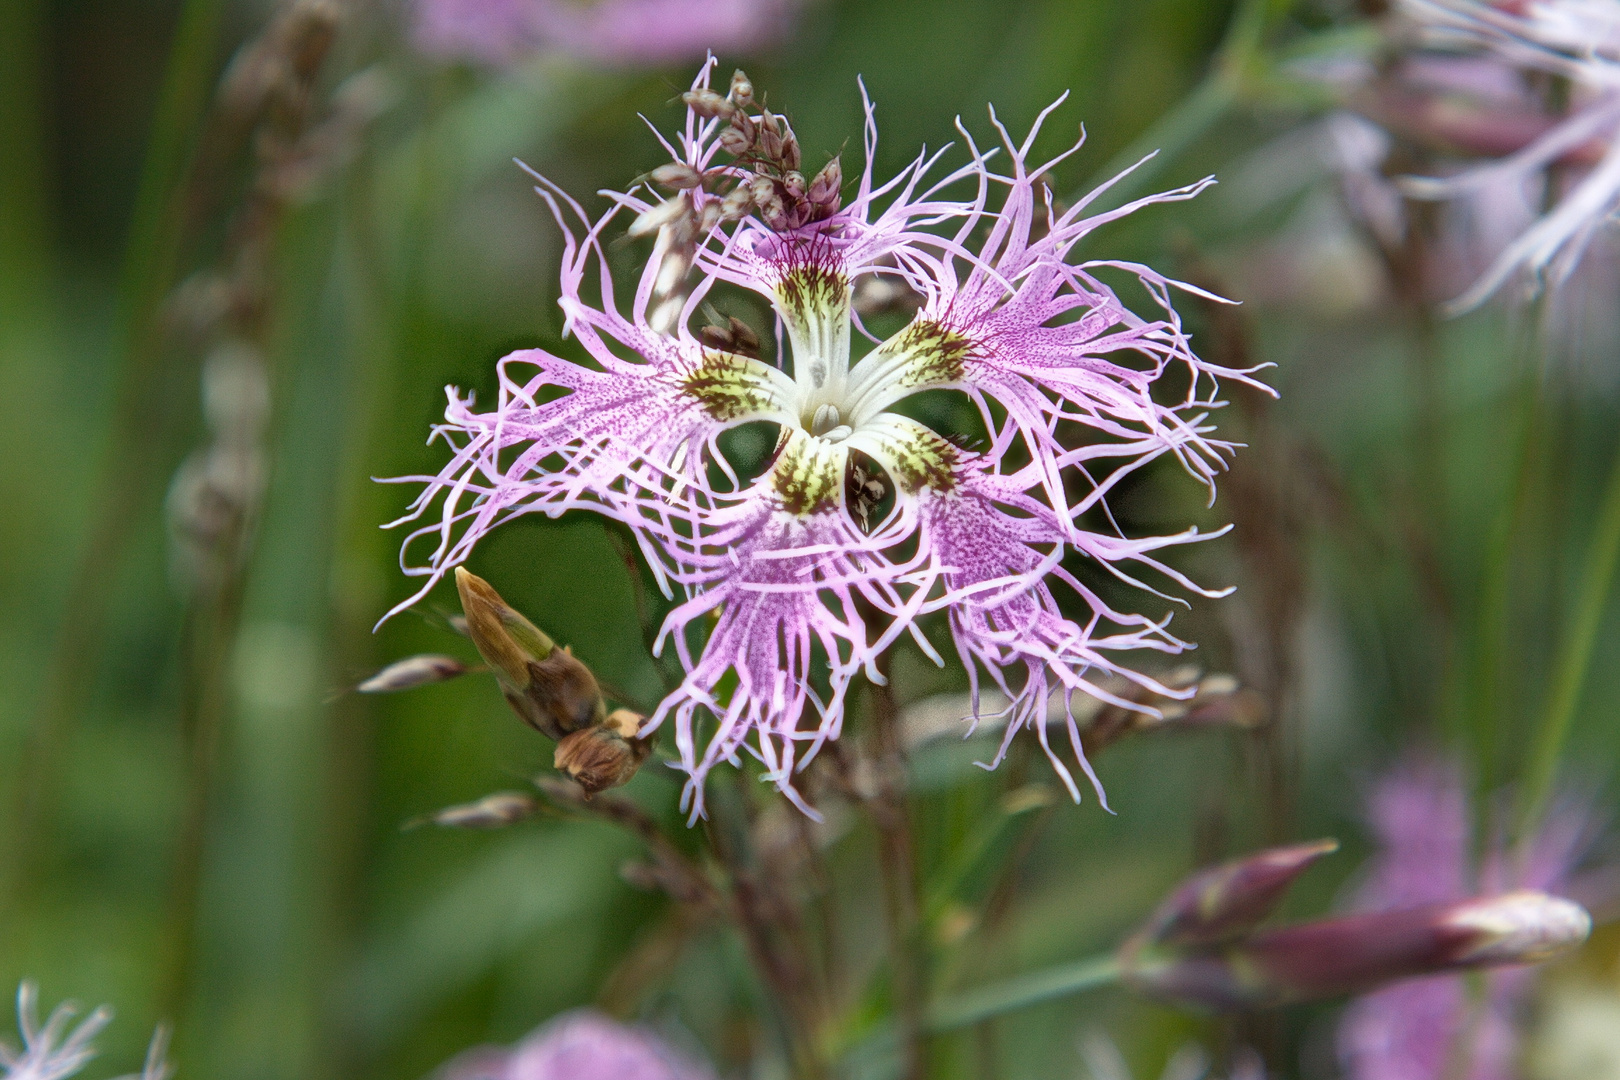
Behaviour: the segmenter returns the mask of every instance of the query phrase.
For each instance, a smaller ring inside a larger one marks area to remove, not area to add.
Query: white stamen
[[[833,429],[841,425],[842,419],[839,409],[831,403],[823,403],[816,408],[810,427],[810,433],[814,435],[826,435]]]

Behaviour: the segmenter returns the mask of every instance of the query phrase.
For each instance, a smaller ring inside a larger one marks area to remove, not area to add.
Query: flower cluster
[[[493,408],[454,391],[438,435],[453,448],[439,475],[402,478],[426,484],[404,521],[438,508],[437,520],[411,534],[434,544],[425,562],[405,569],[428,580],[411,604],[497,524],[525,514],[591,509],[629,527],[673,606],[659,634],[659,648],[672,642],[686,673],[642,731],[673,721],[692,814],[701,814],[703,776],[747,747],[790,799],[792,775],[840,731],[853,677],[882,681],[878,658],[903,634],[941,664],[918,619],[943,611],[977,696],[981,668],[1011,702],[1006,739],[1032,725],[1074,798],[1080,793],[1040,722],[1051,694],[1080,691],[1133,708],[1097,683],[1098,673],[1120,673],[1153,691],[1183,697],[1124,665],[1120,652],[1183,650],[1162,619],[1115,607],[1062,563],[1071,551],[1118,580],[1153,592],[1136,568],[1209,596],[1155,554],[1207,534],[1128,537],[1113,527],[1105,498],[1127,476],[1167,454],[1210,489],[1231,445],[1214,439],[1205,417],[1218,403],[1217,377],[1254,378],[1195,356],[1170,298],[1178,284],[1140,263],[1070,257],[1095,230],[1148,204],[1190,199],[1211,179],[1087,215],[1106,186],[1067,210],[1054,203],[1041,177],[1079,148],[1037,164],[1030,153],[1048,108],[1020,143],[992,116],[1002,147],[982,150],[963,127],[968,163],[934,177],[943,153],[922,153],[886,184],[873,180],[876,127],[867,101],[864,170],[847,191],[836,166],[805,182],[791,126],[752,105],[752,87],[740,77],[726,96],[710,89],[711,60],[689,92],[685,129],[665,145],[673,160],[650,178],[677,190],[665,200],[643,187],[609,195],[614,206],[597,219],[544,177],[537,188],[565,233],[560,306],[590,365],[527,349],[503,358]],[[733,288],[767,301],[778,323],[775,363],[758,357],[758,337],[738,321],[694,335],[690,323]],[[928,390],[957,390],[972,402],[985,430],[977,449],[894,408]],[[869,335],[851,303],[855,287],[874,280],[900,284],[920,298],[914,319],[885,341]],[[636,219],[631,232],[658,235],[649,261],[627,302],[619,299],[603,248],[621,214]],[[777,427],[775,450],[754,476],[741,471],[721,448],[726,431],[760,421]],[[1141,287],[1151,314],[1138,315],[1105,279]],[[1182,371],[1171,401],[1154,396],[1162,376]],[[658,296],[679,304],[673,319],[651,319]],[[1068,733],[1080,766],[1089,774],[1072,716]],[[874,344],[858,359],[851,343],[858,333]]]
[[[540,1027],[510,1049],[487,1047],[468,1051],[448,1063],[438,1074],[440,1080],[713,1080],[714,1074],[708,1067],[691,1060],[642,1027],[626,1026],[593,1012],[581,1011],[561,1016]]]
[[[1451,118],[1445,129],[1454,143],[1499,156],[1447,178],[1408,180],[1407,193],[1424,198],[1471,197],[1494,188],[1515,190],[1547,206],[1501,247],[1488,268],[1452,305],[1457,311],[1476,306],[1518,276],[1534,289],[1566,280],[1596,237],[1620,210],[1620,0],[1402,0],[1399,9],[1419,26],[1425,44],[1487,64],[1452,65],[1454,96],[1486,101],[1486,108],[1436,110]],[[1543,85],[1566,84],[1568,101],[1523,101],[1538,75]],[[1477,117],[1463,125],[1457,117]]]

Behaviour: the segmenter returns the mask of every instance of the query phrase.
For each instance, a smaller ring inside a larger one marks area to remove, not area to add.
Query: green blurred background
[[[423,445],[448,383],[491,394],[494,360],[515,346],[558,348],[557,232],[514,156],[578,195],[625,185],[660,159],[638,112],[667,127],[696,62],[660,70],[604,68],[553,55],[494,72],[414,57],[392,5],[353,3],[317,85],[322,94],[363,68],[387,77],[387,105],[275,225],[265,342],[273,406],[265,441],[268,484],[247,558],[238,629],[193,611],[174,579],[164,493],[184,459],[207,440],[198,392],[202,349],[163,325],[171,287],[231,251],[230,213],[249,183],[241,154],[214,179],[215,200],[188,217],[170,205],[218,73],[273,12],[263,0],[3,0],[0,19],[0,806],[5,808],[0,987],[36,977],[45,1000],[112,1001],[122,1016],[105,1040],[107,1070],[135,1067],[154,1022],[175,1018],[180,1076],[243,1080],[418,1077],[471,1043],[511,1040],[556,1011],[591,1001],[686,1032],[725,1068],[746,1060],[756,1000],[736,941],[702,932],[650,977],[623,962],[670,925],[666,903],[619,880],[635,843],[602,825],[549,820],[491,834],[401,828],[418,815],[515,785],[550,761],[551,746],[514,721],[491,684],[473,678],[382,699],[343,692],[372,669],[411,652],[473,653],[429,614],[372,624],[411,587],[397,571],[397,536],[377,528],[402,510],[409,491],[369,479],[436,470],[443,448]],[[1206,671],[1232,671],[1267,694],[1279,718],[1269,733],[1146,739],[1113,748],[1097,763],[1117,815],[1063,802],[1030,834],[995,913],[947,952],[946,975],[960,986],[1109,948],[1192,865],[1282,839],[1337,834],[1348,849],[1307,878],[1294,908],[1322,911],[1363,854],[1358,802],[1368,775],[1417,740],[1459,747],[1492,785],[1518,775],[1582,581],[1582,560],[1615,441],[1620,363],[1606,322],[1528,377],[1526,335],[1498,308],[1436,325],[1405,300],[1304,139],[1324,96],[1253,70],[1212,115],[1189,117],[1185,99],[1217,72],[1234,5],[1208,0],[851,0],[810,4],[791,38],[758,55],[731,56],[794,122],[810,159],[859,145],[859,75],[878,105],[880,176],[953,136],[957,115],[983,138],[988,100],[1016,132],[1067,89],[1044,145],[1058,150],[1083,120],[1089,140],[1054,186],[1076,192],[1147,138],[1172,143],[1150,183],[1170,187],[1215,171],[1223,183],[1193,203],[1154,208],[1097,236],[1084,254],[1145,260],[1246,301],[1221,330],[1195,301],[1183,308],[1205,353],[1244,341],[1281,393],[1275,404],[1239,396],[1220,420],[1245,449],[1214,507],[1172,468],[1133,481],[1116,508],[1129,529],[1238,523],[1235,533],[1178,557],[1200,581],[1239,588],[1177,617]],[[659,693],[618,547],[595,518],[512,524],[481,548],[472,568],[614,684],[650,698]],[[1267,1039],[1300,1075],[1332,1075],[1329,1010],[1290,1013],[1248,1032],[1190,1020],[1109,991],[1047,1004],[947,1041],[942,1076],[1079,1076],[1078,1037],[1106,1030],[1145,1077],[1183,1040]],[[1027,747],[994,776],[950,746],[914,762],[925,861],[942,865],[1004,791],[1047,774]],[[1583,783],[1604,785],[1620,748],[1620,629],[1607,611],[1564,754]],[[1323,1],[1262,10],[1269,56],[1350,29],[1354,6]],[[903,702],[966,685],[911,652],[895,662]],[[628,790],[674,825],[675,778],[649,767]],[[882,937],[874,900],[855,892],[846,903],[852,936]],[[833,866],[860,867],[871,841],[857,832],[830,849]],[[214,704],[193,701],[199,663],[219,674]],[[1540,411],[1531,453],[1521,453],[1530,382]],[[1614,942],[1600,934],[1583,963],[1612,964]]]

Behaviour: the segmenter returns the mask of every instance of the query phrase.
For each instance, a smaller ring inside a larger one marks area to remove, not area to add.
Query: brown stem
[[[906,798],[906,764],[897,706],[888,682],[870,684],[876,753],[874,790],[865,802],[879,836],[879,860],[883,879],[890,940],[892,979],[901,1040],[902,1076],[908,1080],[922,1080],[927,1074],[926,1006],[915,853]]]
[[[807,954],[799,950],[804,942],[798,911],[767,874],[761,873],[749,841],[748,825],[730,790],[716,786],[709,801],[714,817],[706,822],[711,851],[725,868],[731,884],[730,917],[743,938],[755,967],[771,994],[794,1073],[805,1080],[821,1080],[828,1074],[818,1049],[820,1021],[824,1013],[816,997]]]

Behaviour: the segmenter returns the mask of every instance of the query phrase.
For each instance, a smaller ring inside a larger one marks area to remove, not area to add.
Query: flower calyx
[[[651,753],[652,741],[638,737],[643,715],[622,707],[609,713],[600,685],[591,670],[564,646],[560,646],[504,601],[488,582],[459,567],[455,575],[471,639],[495,673],[506,701],[524,722],[557,742],[554,766],[578,783],[587,796],[628,782]]]
[[[459,567],[455,574],[471,640],[493,670],[508,703],[524,722],[554,740],[603,721],[607,713],[600,689],[592,672],[565,647],[560,648],[524,616],[508,605],[488,582]]]
[[[651,753],[651,740],[637,737],[644,717],[630,710],[621,708],[608,715],[604,722],[570,734],[558,742],[554,758],[554,766],[579,784],[587,798],[598,792],[627,783]]]

